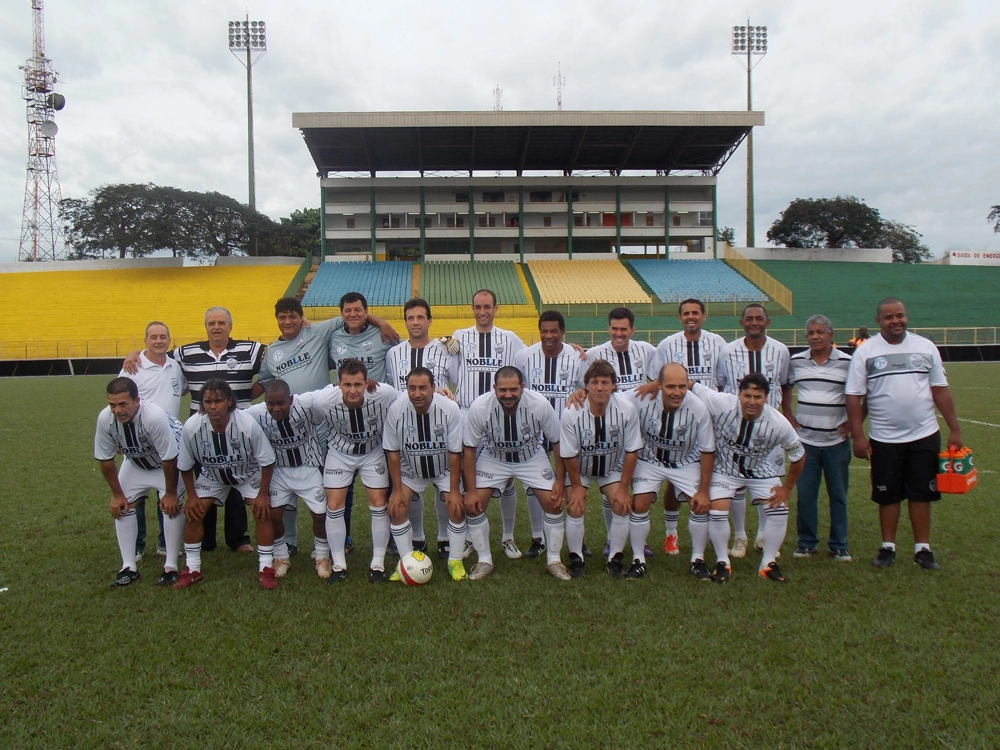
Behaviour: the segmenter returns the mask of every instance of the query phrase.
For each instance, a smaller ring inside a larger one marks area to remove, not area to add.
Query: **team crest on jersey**
[[[885,369],[888,363],[885,357],[880,356],[874,360],[873,365],[876,370],[881,370]]]
[[[685,364],[685,356],[683,352],[676,352],[673,356],[674,363]]]
[[[495,353],[498,357],[502,356],[506,348],[501,344],[495,344],[493,348]]]
[[[474,341],[467,344],[466,348],[469,356],[476,356],[477,352],[477,345]]]
[[[377,429],[378,425],[378,419],[375,415],[368,418],[368,425],[369,429],[373,431]]]
[[[367,352],[368,352],[372,351],[373,347],[373,345],[370,341],[366,341],[362,343],[362,349]]]
[[[338,354],[342,355],[346,353],[347,351],[347,347],[345,344],[341,343],[337,345],[336,350]]]
[[[593,440],[594,434],[593,430],[587,429],[581,430],[581,442],[589,444]]]
[[[496,426],[494,430],[494,441],[499,442],[503,440],[503,428],[500,426]]]
[[[773,379],[775,368],[775,364],[772,362],[766,362],[764,368],[764,369],[769,379]]]
[[[180,395],[180,387],[178,379],[172,377],[171,382],[171,386],[172,392],[174,396]]]
[[[272,358],[276,363],[281,362],[285,355],[284,351],[279,349],[275,349],[272,354]]]
[[[211,455],[213,452],[213,448],[212,443],[206,440],[201,442],[202,455]]]
[[[335,423],[339,432],[346,432],[348,427],[347,421],[343,419],[337,419]]]
[[[527,440],[531,438],[532,431],[530,426],[525,424],[521,426],[520,432],[523,440]]]
[[[762,436],[756,436],[753,438],[753,442],[755,450],[761,450],[763,447],[766,439]]]
[[[440,440],[443,439],[445,433],[445,429],[443,425],[437,425],[433,428],[433,432],[436,440]]]
[[[915,354],[910,356],[909,361],[910,367],[914,369],[921,369],[927,367],[927,362],[924,356],[920,354]]]
[[[548,481],[554,480],[555,476],[553,471],[549,468],[545,468],[542,472],[542,477]]]
[[[675,434],[677,440],[684,440],[688,430],[687,425],[678,427]]]
[[[543,377],[543,372],[541,368],[533,368],[531,373],[533,381],[541,381]]]
[[[408,440],[412,440],[416,433],[416,428],[412,425],[408,425],[405,429],[405,434]]]
[[[613,426],[609,429],[609,433],[612,438],[617,438],[621,432],[621,428],[617,426]]]
[[[228,369],[233,370],[237,369],[238,362],[235,356],[229,356],[226,360],[226,364]]]
[[[658,433],[660,426],[660,421],[656,418],[651,417],[647,422],[646,430],[650,433]]]
[[[559,382],[564,385],[569,382],[570,376],[570,372],[568,368],[564,368],[566,369],[561,370],[559,374]]]

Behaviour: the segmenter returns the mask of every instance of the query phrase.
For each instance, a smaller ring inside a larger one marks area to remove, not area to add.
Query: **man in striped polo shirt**
[[[783,394],[783,412],[795,428],[806,450],[806,458],[802,473],[797,482],[797,518],[798,544],[793,557],[804,558],[817,553],[818,537],[818,498],[821,479],[825,478],[830,505],[830,530],[828,545],[830,555],[837,561],[852,561],[847,545],[847,496],[851,456],[845,389],[851,357],[833,346],[834,329],[830,320],[822,315],[814,315],[807,320],[805,328],[809,349],[791,356],[788,385]],[[798,403],[792,417],[792,387],[797,387]]]

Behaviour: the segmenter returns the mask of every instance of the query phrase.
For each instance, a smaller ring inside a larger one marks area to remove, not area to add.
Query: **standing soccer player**
[[[412,495],[420,496],[432,483],[442,496],[448,515],[448,568],[451,578],[456,581],[467,578],[462,559],[467,528],[462,497],[459,486],[463,445],[461,411],[455,402],[437,393],[433,372],[426,367],[416,366],[406,375],[407,399],[400,398],[390,406],[386,416],[383,437],[393,489],[389,499],[390,529],[398,550],[413,549],[412,533],[406,510],[413,505]]]
[[[255,522],[259,569],[257,578],[264,589],[273,589],[277,586],[273,564],[273,531],[269,494],[270,484],[275,462],[274,453],[258,422],[242,410],[238,411],[236,398],[230,385],[223,378],[210,378],[204,385],[201,395],[201,410],[185,422],[178,462],[187,492],[188,499],[185,505],[184,547],[187,564],[172,587],[179,589],[186,588],[202,581],[201,564],[202,522],[208,508],[213,502],[221,503],[235,488],[250,506]],[[201,468],[196,479],[193,471],[196,463]]]
[[[141,400],[136,383],[129,378],[117,377],[106,386],[108,405],[99,415],[95,432],[94,455],[112,492],[109,510],[115,521],[115,528],[122,559],[122,568],[112,582],[112,586],[127,586],[140,578],[136,558],[137,519],[136,507],[152,487],[160,493],[159,505],[165,515],[166,559],[163,572],[156,585],[172,585],[178,576],[176,565],[184,527],[183,494],[178,495],[177,459],[179,451],[181,423],[154,403]],[[120,471],[116,472],[115,456],[119,452],[124,458]]]
[[[610,543],[617,556],[618,575],[622,570],[621,553],[629,530],[628,517],[632,506],[628,493],[642,442],[635,408],[627,397],[616,392],[616,372],[607,361],[596,361],[588,367],[584,377],[587,400],[583,407],[563,410],[561,421],[560,455],[563,460],[557,463],[557,484],[564,470],[570,483],[566,501],[566,537],[569,554],[569,573],[571,577],[581,577],[585,572],[583,540],[586,496],[591,482],[595,482],[615,513]]]

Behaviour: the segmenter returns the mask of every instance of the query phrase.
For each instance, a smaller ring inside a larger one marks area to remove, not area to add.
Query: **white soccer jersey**
[[[593,415],[587,403],[581,408],[566,409],[562,415],[561,424],[560,455],[565,459],[579,457],[580,473],[592,477],[605,477],[622,469],[625,454],[639,451],[642,446],[638,417],[629,398],[619,393],[613,393],[603,415],[599,417]]]
[[[401,398],[391,405],[388,411],[383,432],[383,446],[386,451],[399,451],[401,473],[404,477],[431,479],[445,475],[449,470],[449,453],[461,454],[463,449],[462,414],[457,404],[444,396],[434,394],[427,414],[418,414],[408,398]]]
[[[687,368],[689,380],[712,386],[715,382],[715,366],[723,350],[727,345],[725,340],[717,334],[702,329],[698,341],[688,341],[683,330],[665,338],[656,348],[651,376],[654,380],[663,366],[671,362],[680,364]]]
[[[474,327],[455,331],[453,337],[461,346],[460,352],[450,358],[449,369],[450,380],[455,386],[456,401],[462,409],[469,409],[475,399],[491,391],[494,384],[494,375],[503,366],[516,366],[515,359],[518,353],[525,348],[523,342],[512,332],[495,327],[489,333],[481,333]]]
[[[652,399],[633,396],[632,403],[637,413],[642,437],[642,447],[639,453],[639,460],[669,468],[677,468],[699,463],[702,453],[713,453],[716,448],[714,432],[710,414],[704,403],[689,391],[676,411],[670,412],[664,409],[661,394]]]
[[[355,409],[344,404],[342,391],[339,386],[329,386],[315,393],[314,411],[328,423],[328,453],[337,452],[348,455],[359,456],[382,450],[383,429],[388,409],[401,394],[391,386],[379,383],[374,393],[365,392],[363,404]]]
[[[766,479],[784,476],[784,452],[788,453],[789,460],[793,462],[805,457],[804,448],[790,422],[777,410],[765,404],[762,412],[758,418],[752,421],[743,418],[738,396],[724,393],[696,384],[693,392],[703,400],[711,416],[714,427],[716,442],[715,471],[728,476],[749,479]]]
[[[386,382],[401,392],[406,393],[406,378],[410,371],[417,367],[425,367],[433,373],[435,387],[447,387],[449,380],[448,370],[449,356],[446,346],[436,339],[431,339],[424,348],[414,348],[407,339],[388,350],[386,354],[385,368]]]
[[[261,427],[255,419],[240,409],[230,413],[228,424],[223,432],[214,432],[208,414],[201,413],[191,416],[184,425],[178,464],[180,471],[192,470],[197,462],[201,466],[200,476],[217,485],[236,486],[246,484],[259,475],[261,468],[275,463],[276,457]]]
[[[762,373],[767,377],[770,387],[767,403],[775,409],[780,408],[782,399],[782,386],[787,385],[790,356],[787,346],[767,336],[761,351],[751,352],[747,348],[743,337],[726,345],[716,363],[716,383],[725,393],[736,394],[739,383],[744,376],[752,372]]]
[[[566,400],[575,390],[583,385],[583,375],[586,363],[572,347],[564,344],[559,354],[554,357],[546,356],[539,342],[517,353],[516,365],[525,377],[525,388],[536,392],[546,398],[558,416],[562,415]]]
[[[587,363],[592,363],[600,359],[610,362],[615,369],[619,391],[626,392],[633,390],[644,384],[649,380],[657,378],[653,366],[656,350],[649,342],[631,340],[626,351],[618,352],[614,349],[610,341],[587,350]]]
[[[465,415],[464,436],[464,446],[474,448],[483,447],[483,453],[500,463],[524,463],[542,451],[541,439],[545,439],[552,443],[558,443],[560,436],[560,424],[547,400],[539,394],[524,390],[513,415],[506,415],[494,392],[490,392],[476,399]]]
[[[100,461],[112,460],[119,451],[127,461],[144,470],[154,470],[162,467],[162,462],[178,458],[181,428],[181,423],[152,402],[140,401],[138,410],[131,422],[121,423],[112,415],[110,406],[104,408],[99,414],[95,433],[94,458]]]
[[[277,466],[286,468],[297,467],[320,467],[324,465],[326,451],[324,450],[325,440],[320,437],[319,428],[325,426],[324,420],[317,416],[313,406],[318,392],[311,392],[293,396],[288,418],[280,421],[275,420],[268,412],[265,403],[257,403],[244,411],[259,422],[275,453]]]

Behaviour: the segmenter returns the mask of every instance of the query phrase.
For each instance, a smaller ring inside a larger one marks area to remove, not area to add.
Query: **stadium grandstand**
[[[767,295],[721,260],[700,260],[696,261],[676,260],[666,263],[659,260],[643,259],[634,259],[629,262],[630,266],[650,288],[658,301],[676,303],[688,298],[696,298],[706,302],[738,302],[767,301]]]
[[[533,260],[527,264],[539,292],[542,306],[573,304],[605,304],[624,305],[636,303],[647,305],[650,297],[629,273],[625,266],[615,260]]]
[[[401,306],[411,297],[413,266],[412,262],[384,263],[355,261],[320,265],[312,279],[302,300],[303,306],[316,307],[336,307],[344,294],[365,289],[364,294],[370,306]]]

